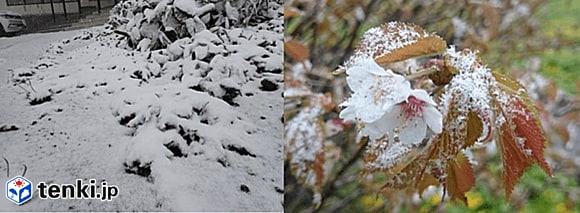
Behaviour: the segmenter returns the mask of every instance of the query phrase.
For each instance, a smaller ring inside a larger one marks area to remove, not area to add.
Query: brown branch
[[[323,188],[322,192],[321,193],[323,199],[322,200],[320,206],[324,206],[323,205],[327,197],[333,193],[334,193],[336,189],[336,185],[334,183],[344,175],[359,159],[362,155],[368,142],[368,140],[364,140],[366,141],[360,145],[356,151],[333,177],[328,180]],[[323,208],[318,208],[313,212],[318,212]]]

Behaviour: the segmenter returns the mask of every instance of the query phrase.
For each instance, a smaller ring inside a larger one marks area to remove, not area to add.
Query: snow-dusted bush
[[[242,210],[281,211],[283,195],[283,175],[278,164],[283,157],[282,121],[283,47],[283,9],[281,1],[208,1],[174,0],[153,1],[129,0],[118,3],[112,11],[109,24],[104,27],[85,30],[77,36],[52,44],[34,68],[14,69],[11,81],[25,90],[32,104],[39,108],[61,103],[65,100],[73,100],[111,113],[121,129],[125,129],[130,141],[119,143],[126,148],[119,165],[126,172],[146,177],[158,189],[160,201],[172,210]],[[219,205],[223,199],[231,202],[226,205]],[[191,184],[192,178],[200,183]],[[177,201],[172,199],[182,197]]]
[[[265,25],[267,29],[271,30],[282,24],[281,20],[274,20],[280,17],[282,1],[267,1],[263,0],[251,1],[232,0],[228,1],[192,0],[129,0],[117,4],[112,10],[109,22],[117,32],[127,37],[129,46],[140,50],[157,49],[168,47],[172,43],[182,38],[191,37],[196,37],[196,34],[208,29],[215,33],[215,27],[222,27],[227,30],[233,27]],[[284,29],[278,29],[281,34]]]
[[[112,45],[143,53],[148,57],[136,69],[128,70],[128,76],[136,86],[128,86],[118,97],[111,108],[120,125],[131,128],[132,141],[125,160],[126,171],[148,177],[152,180],[160,178],[160,168],[171,159],[185,157],[202,157],[228,168],[232,163],[226,156],[215,150],[224,150],[255,158],[260,155],[248,145],[241,135],[250,134],[255,127],[247,123],[236,109],[240,106],[239,97],[249,97],[259,93],[270,93],[281,89],[283,64],[283,1],[214,1],[168,0],[154,1],[130,0],[118,4],[111,10],[109,34],[112,30],[118,39]]]

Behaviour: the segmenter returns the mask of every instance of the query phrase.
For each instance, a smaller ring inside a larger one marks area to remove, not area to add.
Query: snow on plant
[[[74,93],[84,91],[86,100],[99,96],[106,96],[111,111],[120,126],[126,127],[130,141],[120,164],[126,172],[140,175],[159,186],[162,199],[180,197],[188,202],[172,201],[176,210],[215,209],[215,203],[210,202],[199,208],[195,202],[190,204],[195,191],[211,200],[224,199],[237,201],[217,208],[228,210],[237,209],[279,211],[283,205],[282,174],[276,164],[281,159],[282,139],[274,130],[282,128],[281,112],[282,98],[280,94],[283,81],[283,1],[129,0],[118,3],[111,11],[109,24],[102,28],[90,29],[71,39],[66,39],[52,45],[35,68],[14,70],[11,81],[26,91],[31,105],[39,105],[51,101],[59,101],[64,91]],[[187,176],[194,173],[203,185],[183,190],[182,181],[175,181],[175,177]],[[192,161],[199,170],[173,171],[174,168],[193,168]],[[217,173],[224,175],[215,180]]]
[[[441,132],[442,115],[435,107],[435,103],[424,90],[411,90],[410,83],[402,76],[394,73],[390,70],[384,70],[371,59],[367,59],[352,67],[347,70],[347,81],[350,88],[355,91],[352,98],[340,104],[346,107],[340,114],[340,118],[349,121],[359,121],[364,124],[363,133],[373,139],[377,139],[382,137],[393,138],[393,140],[401,140],[407,143],[416,144],[420,143],[426,132],[427,123],[433,132],[437,133]]]
[[[307,106],[302,110],[292,119],[288,123],[285,129],[286,133],[286,151],[290,160],[290,167],[297,179],[317,192],[314,196],[314,203],[320,203],[321,196],[320,191],[326,180],[329,171],[339,155],[338,151],[333,142],[325,139],[331,132],[325,129],[320,117],[324,112],[329,110],[334,107],[328,105],[330,98],[324,95],[318,94],[312,94],[304,98]]]
[[[339,117],[345,121],[355,122],[358,126],[356,141],[365,146],[364,166],[361,172],[361,181],[372,179],[381,173],[385,181],[382,190],[411,188],[420,193],[430,185],[441,185],[452,199],[468,202],[465,195],[475,184],[472,160],[465,155],[475,143],[485,144],[492,140],[500,147],[503,164],[504,187],[507,201],[517,181],[533,163],[537,163],[547,174],[552,175],[551,170],[544,158],[543,151],[546,142],[536,110],[523,87],[517,82],[487,67],[480,59],[477,52],[467,49],[458,52],[453,46],[448,48],[445,41],[433,33],[428,33],[416,25],[399,22],[391,22],[368,30],[363,36],[358,48],[337,72],[346,72],[346,81],[353,95],[343,102]],[[323,187],[321,182],[310,181],[311,176],[317,180],[325,180],[324,159],[316,156],[324,156],[327,139],[321,119],[321,106],[306,104],[287,125],[286,132],[290,146],[306,147],[309,152],[299,149],[286,149],[294,176],[313,173],[301,183],[311,186],[318,194]],[[301,88],[300,83],[293,83],[292,78],[287,76],[290,80],[290,89]],[[424,61],[424,65],[420,69],[407,65]],[[428,60],[418,58],[437,54],[438,57]],[[307,98],[317,94],[297,93]],[[303,134],[296,134],[297,129],[303,129]]]
[[[164,145],[173,152],[170,156],[187,155],[186,147],[195,145],[192,141],[203,145],[205,140],[215,140],[223,143],[225,135],[216,136],[204,135],[208,127],[226,132],[230,128],[242,129],[247,127],[236,114],[235,108],[240,106],[239,97],[253,96],[255,91],[272,92],[279,88],[276,84],[283,68],[282,47],[282,38],[283,26],[281,1],[225,1],[169,0],[154,1],[142,0],[131,0],[119,3],[112,9],[109,22],[114,32],[122,37],[115,45],[148,53],[146,64],[138,69],[131,71],[130,78],[140,81],[138,87],[128,88],[118,102],[112,105],[112,109],[120,124],[134,129],[134,143],[125,164],[130,172],[143,173],[139,170],[148,170],[151,164],[165,154],[147,154],[159,149],[138,148],[150,144],[160,147]],[[164,137],[152,137],[147,135],[152,131],[163,132]],[[217,159],[224,165],[230,164],[223,159]],[[232,144],[221,144],[226,148]],[[265,89],[264,84],[271,85]]]
[[[274,28],[262,25],[268,22],[282,25],[282,21],[277,19],[280,14],[280,6],[283,1],[241,1],[237,0],[219,1],[193,0],[129,0],[117,4],[111,11],[109,23],[115,28],[115,32],[126,37],[128,46],[134,49],[142,50],[157,49],[168,47],[172,43],[181,38],[195,37],[197,33],[219,26],[227,29],[240,27],[261,25],[263,29]]]

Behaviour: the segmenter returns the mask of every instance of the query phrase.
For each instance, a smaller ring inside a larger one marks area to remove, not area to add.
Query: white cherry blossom
[[[386,136],[395,142],[399,142],[414,145],[420,144],[427,134],[427,128],[436,133],[442,132],[442,114],[435,108],[436,104],[429,96],[426,91],[414,89],[405,101],[398,103],[379,119],[373,122],[366,123],[361,133],[375,139]]]
[[[341,111],[340,118],[349,121],[361,121],[365,123],[371,123],[376,121],[392,108],[396,104],[405,101],[411,92],[410,83],[402,76],[394,73],[390,70],[385,70],[377,64],[374,60],[370,59],[363,59],[347,70],[347,82],[353,93],[352,97],[341,104],[341,106],[347,107]]]

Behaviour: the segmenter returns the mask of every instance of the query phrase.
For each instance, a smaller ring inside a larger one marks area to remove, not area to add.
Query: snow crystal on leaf
[[[311,108],[306,108],[298,113],[293,119],[289,121],[286,127],[286,136],[287,140],[286,144],[289,146],[287,149],[289,153],[293,153],[291,163],[301,164],[305,161],[315,161],[316,153],[322,150],[322,130],[318,126],[318,117],[322,111],[322,108],[318,107],[313,107]]]
[[[452,106],[459,114],[457,118],[448,120],[453,123],[449,125],[454,130],[458,131],[463,129],[464,122],[458,118],[466,117],[468,112],[476,112],[481,119],[485,120],[489,120],[489,116],[493,115],[491,104],[491,100],[490,89],[495,86],[491,70],[480,62],[476,52],[466,50],[458,53],[452,45],[444,55],[444,58],[449,65],[457,69],[459,73],[454,76],[450,82],[445,88],[445,93],[442,97],[441,111],[444,113],[444,117],[448,117],[449,109]],[[463,134],[459,132],[451,132],[457,135]]]
[[[411,24],[407,24],[399,22],[389,22],[389,23],[376,27],[370,29],[364,33],[362,38],[356,51],[344,64],[344,68],[347,69],[358,64],[360,61],[368,58],[375,59],[379,57],[387,55],[393,51],[416,42],[421,39],[435,35],[433,34],[429,34],[419,27]]]
[[[408,144],[400,143],[394,143],[388,138],[369,140],[366,148],[365,167],[364,169],[368,171],[374,171],[379,170],[384,171],[391,168],[398,163],[401,162],[405,155],[411,151],[412,145]]]

